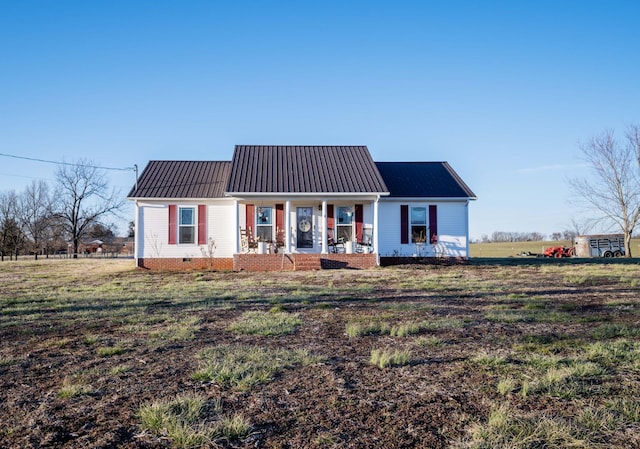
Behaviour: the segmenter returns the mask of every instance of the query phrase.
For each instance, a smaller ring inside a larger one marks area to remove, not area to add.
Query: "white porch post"
[[[321,234],[322,241],[321,250],[321,254],[327,254],[328,252],[327,217],[327,201],[323,199],[322,204],[322,210],[321,227],[322,225]]]
[[[285,253],[287,254],[291,253],[291,221],[290,217],[291,211],[291,203],[289,199],[285,203]]]
[[[240,254],[240,239],[239,216],[239,205],[238,200],[234,200],[234,206],[235,210],[234,219],[234,234],[233,232],[235,242],[234,247],[234,254]]]
[[[378,248],[378,238],[379,232],[378,234],[379,225],[378,227],[379,211],[379,197],[377,197],[373,205],[374,206],[373,211],[373,224],[374,222],[373,231],[373,250],[376,254],[377,260],[378,266],[380,262],[380,258]]]

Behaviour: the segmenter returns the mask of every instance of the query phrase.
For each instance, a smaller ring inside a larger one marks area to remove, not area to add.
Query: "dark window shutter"
[[[276,227],[277,231],[283,231],[284,229],[284,204],[276,204],[275,207],[276,215],[275,220],[276,218]]]
[[[429,205],[429,223],[430,243],[437,243],[438,239],[437,216],[437,205]]]
[[[275,236],[276,238],[276,242],[281,245],[284,245],[285,241],[285,232],[284,225],[285,227],[284,212],[284,204],[275,204],[276,218],[276,232]]]
[[[206,205],[198,205],[198,244],[203,245],[207,244],[207,229]]]
[[[355,216],[356,242],[362,242],[363,224],[363,204],[355,204]]]
[[[246,207],[246,218],[245,222],[246,230],[251,236],[255,237],[254,234],[253,230],[254,218],[254,205],[252,204],[247,204]]]
[[[401,228],[400,232],[401,240],[401,244],[409,244],[409,209],[408,205],[400,205],[400,224]]]
[[[327,227],[332,230],[335,226],[334,213],[334,205],[330,204],[332,205],[327,205]]]
[[[171,244],[177,244],[177,205],[169,205],[169,218],[168,216],[169,223],[168,230],[169,228],[168,243]]]

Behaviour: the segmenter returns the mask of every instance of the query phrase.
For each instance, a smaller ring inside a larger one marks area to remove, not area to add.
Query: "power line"
[[[2,176],[14,177],[31,179],[44,180],[49,180],[51,181],[53,179],[35,176],[20,175],[11,173],[0,173],[1,177]]]
[[[75,166],[79,166],[100,169],[118,171],[136,171],[138,167],[128,167],[122,168],[99,166],[92,165],[73,163],[63,162],[47,160],[43,159],[33,158],[2,153],[0,153],[0,156],[8,157],[12,158],[32,161],[60,165]]]

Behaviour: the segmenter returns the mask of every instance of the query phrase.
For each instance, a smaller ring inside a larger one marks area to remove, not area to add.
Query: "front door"
[[[313,249],[313,207],[297,207],[296,210],[297,224],[296,228],[297,232],[296,247],[299,249]]]

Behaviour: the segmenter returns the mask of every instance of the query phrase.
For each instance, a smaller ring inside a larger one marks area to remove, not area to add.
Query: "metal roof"
[[[390,191],[389,197],[400,197],[409,198],[413,197],[444,198],[467,198],[476,199],[475,195],[447,162],[376,162],[377,167]]]
[[[233,166],[226,191],[231,194],[266,193],[387,193],[388,189],[369,153],[367,146],[262,146],[236,145],[232,161]]]
[[[226,161],[150,161],[143,171],[138,180],[137,191],[135,185],[127,197],[134,198],[220,198],[224,196],[224,190],[228,180],[232,162]]]

